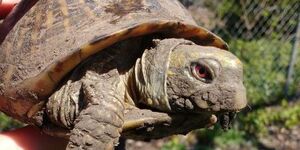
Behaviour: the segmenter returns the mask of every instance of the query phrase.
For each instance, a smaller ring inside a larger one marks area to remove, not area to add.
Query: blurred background
[[[202,129],[192,132],[185,136],[174,136],[159,140],[155,140],[148,142],[127,141],[127,149],[146,149],[153,150],[157,149],[166,150],[250,150],[254,149],[279,150],[292,149],[296,150],[300,149],[300,0],[192,0],[179,0],[185,5],[199,25],[208,29],[223,38],[229,45],[231,51],[241,59],[244,64],[244,83],[247,89],[247,97],[249,102],[249,106],[239,114],[231,130],[226,132],[222,131],[218,125],[211,129]],[[0,113],[0,130],[3,131],[22,126],[23,125]]]

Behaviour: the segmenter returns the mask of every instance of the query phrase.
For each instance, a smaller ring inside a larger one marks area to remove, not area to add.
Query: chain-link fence
[[[299,22],[300,0],[245,0],[241,1],[237,0],[181,0],[188,7],[198,24],[207,28],[222,37],[229,45],[231,50],[243,61],[245,70],[245,84],[248,90],[248,98],[252,105],[258,105],[275,103],[279,100],[287,97],[295,97],[299,91],[300,77],[300,51],[299,42],[300,26]]]

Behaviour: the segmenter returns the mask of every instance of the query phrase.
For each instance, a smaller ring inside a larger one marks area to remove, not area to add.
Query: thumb
[[[14,7],[20,0],[0,0],[0,20],[5,18],[11,11]]]

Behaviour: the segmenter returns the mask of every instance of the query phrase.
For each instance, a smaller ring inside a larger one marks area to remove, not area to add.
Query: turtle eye
[[[212,74],[210,70],[205,65],[199,64],[193,64],[192,67],[192,72],[193,74],[197,79],[207,83],[210,83],[212,80]]]

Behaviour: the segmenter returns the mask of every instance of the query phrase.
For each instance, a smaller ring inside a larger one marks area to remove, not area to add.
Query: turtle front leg
[[[118,83],[117,83],[115,79],[109,79],[113,77],[108,75],[107,78],[102,77],[106,75],[99,75],[94,72],[90,72],[88,71],[83,82],[82,86],[84,98],[83,98],[86,103],[86,107],[81,111],[79,115],[76,119],[74,123],[75,125],[72,131],[71,130],[70,140],[68,144],[67,149],[102,149],[104,150],[109,149],[113,149],[118,142],[124,121],[124,104],[119,95],[119,93],[116,93]]]

